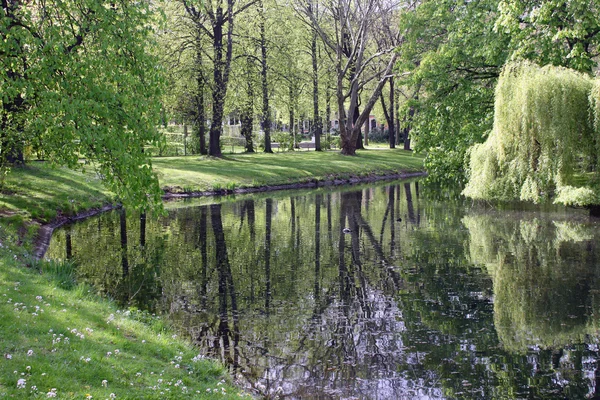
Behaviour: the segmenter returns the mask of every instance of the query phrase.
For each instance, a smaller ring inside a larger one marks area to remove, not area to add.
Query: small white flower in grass
[[[27,366],[26,369],[28,372],[31,371],[31,366]]]
[[[86,394],[86,399],[92,399],[93,398],[91,394]]]
[[[139,371],[137,374],[136,372],[136,376],[138,377],[142,375]]]
[[[102,385],[103,387],[107,387],[108,383],[109,382],[105,379],[106,380],[102,380]]]
[[[121,352],[120,351],[119,349],[115,349],[114,351],[115,355],[117,355]]]
[[[53,388],[46,394],[47,398],[53,398],[57,396],[57,389],[55,388]]]
[[[31,350],[28,350],[27,355],[28,356],[33,356],[34,354],[33,350],[29,349]]]
[[[174,367],[178,369],[180,368],[180,365],[178,364],[177,363]]]
[[[17,388],[20,389],[24,389],[26,386],[26,380],[24,379],[19,379],[17,382]]]
[[[112,355],[112,352],[107,352],[106,356],[109,357]]]
[[[31,391],[37,391],[37,386],[33,385],[32,387],[31,385]]]
[[[7,353],[5,354],[4,355],[5,358],[10,360],[11,358],[12,360],[12,355]]]
[[[109,395],[110,399],[115,399],[117,397],[116,394],[112,393]]]
[[[146,340],[142,340],[142,343],[146,343]]]
[[[43,297],[38,295],[37,297],[36,295],[36,300],[41,301],[43,300]]]

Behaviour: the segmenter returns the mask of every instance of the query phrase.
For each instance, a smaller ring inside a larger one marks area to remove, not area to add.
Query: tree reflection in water
[[[599,266],[597,223],[572,218],[572,212],[527,214],[469,209],[446,192],[420,187],[417,182],[381,185],[360,189],[279,194],[265,199],[247,197],[237,202],[176,208],[158,222],[152,218],[126,221],[125,213],[107,214],[56,233],[48,255],[55,258],[72,258],[80,264],[78,275],[127,305],[164,313],[197,343],[202,353],[227,363],[235,375],[264,395],[282,394],[287,398],[359,398],[369,399],[408,398],[593,398],[600,389],[598,361]]]

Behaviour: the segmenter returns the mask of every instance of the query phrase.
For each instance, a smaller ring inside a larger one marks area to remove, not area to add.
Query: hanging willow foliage
[[[598,169],[600,152],[596,138],[600,130],[600,84],[587,76],[565,68],[552,66],[540,67],[529,62],[521,61],[506,65],[500,77],[495,94],[495,110],[493,130],[485,143],[473,146],[470,150],[470,177],[463,194],[475,199],[500,200],[504,201],[519,200],[537,203],[552,199],[556,203],[575,205],[600,204],[598,193],[591,186],[595,180],[589,178]]]

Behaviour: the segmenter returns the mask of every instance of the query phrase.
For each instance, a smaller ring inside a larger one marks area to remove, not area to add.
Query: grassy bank
[[[341,156],[338,152],[296,152],[273,154],[264,153],[231,155],[218,159],[198,156],[154,158],[153,163],[162,187],[170,191],[179,192],[204,191],[305,182],[314,179],[321,180],[339,177],[378,175],[403,171],[412,172],[422,170],[422,157],[402,150],[372,150],[360,152],[356,157]],[[31,163],[24,167],[14,168],[6,179],[0,200],[0,223],[28,221],[32,219],[47,222],[62,214],[70,215],[115,201],[113,197],[103,186],[100,179],[91,171],[83,173],[60,168],[55,168],[43,163]]]
[[[195,157],[174,157],[155,159],[153,163],[162,187],[178,191],[198,191],[274,185],[328,179],[339,177],[379,175],[393,172],[422,170],[422,157],[400,150],[372,150],[361,152],[355,157],[344,156],[336,152],[296,152],[268,154],[263,153],[230,155],[220,159],[211,159]]]
[[[73,283],[71,275],[72,266],[47,262],[34,264],[32,268],[23,268],[18,248],[12,254],[5,244],[0,253],[0,336],[2,340],[0,366],[0,398],[45,398],[55,396],[61,399],[130,399],[239,398],[244,396],[228,381],[226,371],[213,362],[197,357],[197,353],[191,345],[180,339],[158,318],[139,312],[118,310],[114,303],[93,294],[93,288]]]
[[[94,289],[74,282],[72,278],[72,265],[49,262],[37,262],[31,259],[31,247],[38,225],[62,215],[70,215],[116,201],[93,172],[82,173],[51,167],[42,163],[34,163],[13,170],[7,178],[0,197],[0,336],[0,397],[26,398],[99,399],[240,398],[239,390],[227,382],[225,371],[213,362],[197,358],[193,346],[178,337],[158,318],[132,310],[118,310],[116,304],[94,294]],[[277,154],[234,155],[219,159],[192,157],[155,158],[154,163],[162,186],[181,191],[199,191],[270,185],[355,176],[417,171],[421,169],[422,159],[407,152],[382,150],[362,152],[358,157],[344,157],[335,152],[319,153],[312,152]]]

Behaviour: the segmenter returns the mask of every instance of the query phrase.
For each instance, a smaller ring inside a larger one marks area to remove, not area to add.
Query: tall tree
[[[157,24],[152,2],[144,0],[134,3],[123,0],[102,1],[96,0],[34,0],[30,1],[2,0],[0,11],[0,85],[3,95],[0,101],[0,165],[23,160],[24,149],[31,149],[50,161],[73,168],[82,168],[79,159],[82,155],[99,171],[108,186],[124,203],[145,208],[151,203],[159,204],[160,190],[149,159],[143,150],[145,143],[159,144],[160,136],[156,130],[160,113],[159,99],[162,89],[161,70],[156,68],[157,60],[151,54],[151,35]]]
[[[266,34],[266,20],[265,9],[263,0],[258,0],[259,20],[260,41],[261,61],[261,77],[262,95],[263,99],[262,106],[261,124],[264,135],[264,152],[268,153],[272,153],[271,144],[271,112],[269,104],[268,57],[268,50]]]
[[[317,18],[317,12],[312,2],[299,1],[299,6],[321,38],[325,46],[329,51],[335,65],[337,105],[342,146],[341,154],[354,155],[363,124],[368,118],[372,109],[376,102],[387,79],[391,74],[398,55],[394,50],[400,39],[400,34],[391,30],[386,18],[399,7],[396,3],[392,4],[377,0],[330,0],[319,4],[322,18]],[[358,113],[358,106],[360,98],[360,92],[373,78],[378,80],[362,111]],[[388,42],[375,40],[379,34],[391,34]],[[378,73],[370,76],[366,73],[377,64]]]
[[[415,8],[401,15],[400,28],[405,34],[405,39],[400,48],[399,70],[409,72],[399,77],[397,85],[403,87],[403,92],[408,98],[401,111],[406,117],[404,128],[410,127],[410,133],[416,140],[415,150],[426,152],[425,166],[430,173],[430,179],[462,184],[465,180],[465,154],[471,144],[481,142],[492,127],[494,88],[502,67],[509,54],[509,39],[507,35],[495,31],[491,23],[498,15],[498,0],[485,0],[470,2],[423,0],[415,4]]]
[[[230,74],[233,51],[233,41],[234,19],[239,13],[244,11],[253,4],[253,0],[240,5],[236,0],[219,0],[211,2],[206,2],[199,0],[180,0],[198,32],[197,37],[207,36],[211,42],[212,52],[212,108],[211,123],[209,131],[209,144],[208,155],[221,157],[220,139],[222,132],[222,125],[224,117],[224,109]]]
[[[314,125],[313,127],[315,146],[315,151],[321,151],[322,120],[321,120],[319,108],[319,88],[318,49],[317,43],[318,35],[317,31],[313,28],[311,31],[311,45],[310,50],[312,62],[312,73],[313,95],[313,121]],[[318,16],[314,10],[318,10],[318,3],[315,5],[309,3],[310,12],[315,14],[317,19]]]
[[[389,79],[389,108],[386,104],[385,99],[383,93],[380,94],[381,103],[385,118],[388,124],[389,145],[391,149],[395,148],[395,97],[394,80],[392,76]]]

